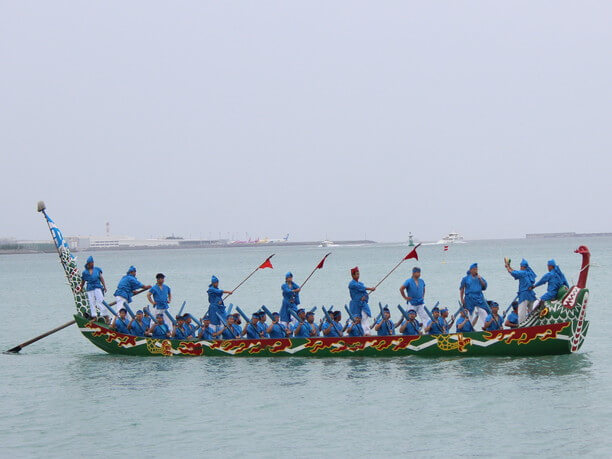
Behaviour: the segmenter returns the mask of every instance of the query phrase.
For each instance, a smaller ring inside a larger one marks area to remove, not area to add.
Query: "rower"
[[[517,301],[514,301],[511,306],[512,306],[512,312],[508,314],[508,316],[505,321],[504,326],[508,327],[509,328],[518,328],[520,321],[519,323],[518,309],[519,305]]]
[[[285,283],[281,287],[283,299],[280,311],[281,322],[287,327],[291,322],[295,322],[295,318],[291,315],[290,310],[297,311],[297,308],[300,303],[299,293],[301,289],[299,285],[293,282],[293,275],[291,272],[287,272],[285,278]]]
[[[214,274],[211,278],[211,282],[207,291],[209,304],[208,314],[210,318],[212,326],[214,327],[216,332],[223,327],[218,315],[222,316],[225,321],[227,315],[223,299],[223,294],[231,295],[232,291],[225,291],[218,288],[219,280]]]
[[[305,313],[304,309],[299,309],[298,314],[300,321],[294,327],[293,331],[294,337],[299,338],[308,338],[312,336],[316,336],[318,333],[318,329],[314,323],[314,312]]]
[[[434,307],[431,312],[434,320],[430,320],[425,328],[425,333],[432,335],[439,335],[445,333],[445,326],[440,315],[440,310],[438,307]]]
[[[242,336],[246,335],[248,339],[257,339],[261,338],[259,330],[259,323],[260,323],[258,314],[254,313],[251,318],[251,321],[247,324],[245,328],[242,332]]]
[[[272,322],[266,331],[270,338],[279,339],[285,338],[291,335],[289,331],[280,321],[280,315],[277,311],[272,314]]]
[[[389,308],[386,306],[383,310],[383,315],[376,323],[374,327],[375,331],[376,331],[378,336],[385,336],[394,335],[394,325],[391,319],[391,314]]]
[[[364,336],[364,329],[361,324],[363,318],[359,315],[354,315],[352,319],[352,324],[349,325],[347,329],[348,336],[355,337],[360,337]]]
[[[489,301],[488,303],[491,310],[491,313],[487,315],[483,329],[485,331],[494,331],[503,329],[503,321],[502,317],[498,315],[499,307],[498,303],[493,301]]]
[[[184,323],[183,328],[185,332],[186,338],[189,339],[195,338],[195,332],[196,328],[192,323],[191,315],[187,313],[183,315],[183,319]]]
[[[126,316],[127,312],[125,308],[121,308],[118,312],[118,316],[115,316],[111,324],[111,328],[122,334],[131,334],[128,328],[129,322]]]
[[[560,268],[556,263],[554,259],[548,260],[547,267],[549,272],[544,275],[539,281],[535,283],[531,289],[535,288],[546,283],[548,284],[547,291],[540,299],[542,301],[547,301],[556,300],[559,290],[563,286],[570,287],[565,276],[560,269]]]
[[[487,316],[486,309],[486,301],[483,292],[487,287],[487,281],[479,275],[477,263],[473,263],[462,280],[460,286],[460,294],[461,304],[468,309],[471,319],[475,315],[484,322]]]
[[[410,320],[404,320],[400,327],[400,332],[404,335],[411,336],[415,336],[423,334],[421,330],[422,325],[417,319],[417,313],[415,309],[408,309],[407,313]]]
[[[178,315],[175,318],[176,322],[173,327],[173,329],[171,333],[171,338],[179,340],[183,340],[187,337],[185,333],[185,331],[183,327],[184,325],[184,321],[182,316]]]
[[[126,274],[120,281],[114,294],[117,306],[120,310],[126,303],[132,303],[132,298],[137,289],[150,289],[152,286],[142,284],[136,277],[136,268],[131,265]]]
[[[202,326],[199,333],[199,338],[205,340],[212,340],[213,338],[213,334],[216,330],[210,325],[210,319],[208,315],[205,315],[202,319]]]
[[[324,336],[329,337],[341,337],[345,330],[348,325],[343,326],[341,322],[342,318],[341,310],[331,312],[333,323],[325,322],[322,327],[323,327],[322,331]]]
[[[268,328],[266,322],[267,317],[265,313],[266,312],[260,311],[258,312],[259,322],[258,324],[260,336],[263,338],[269,338],[269,333],[268,335],[267,328]]]
[[[241,315],[237,312],[236,312],[231,315],[234,317],[234,324],[238,326],[242,329],[241,324],[242,326],[242,319]]]
[[[140,336],[145,336],[145,334],[148,329],[150,324],[150,319],[145,322],[145,318],[142,310],[137,310],[135,317],[132,318],[128,325],[128,329],[131,335]]]
[[[478,319],[478,316],[475,316],[473,320],[470,321],[470,314],[468,308],[462,308],[460,311],[460,316],[457,320],[456,324],[456,329],[457,333],[466,333],[475,331],[474,327]]]
[[[404,282],[400,288],[400,292],[407,304],[417,311],[417,315],[423,323],[428,320],[428,316],[425,310],[425,306],[424,299],[426,287],[424,280],[420,279],[421,273],[421,269],[415,266],[412,270],[412,276]]]
[[[105,281],[102,275],[102,270],[98,267],[94,266],[94,260],[92,256],[89,256],[84,267],[86,268],[81,275],[82,280],[80,284],[77,288],[77,292],[81,292],[85,283],[87,283],[86,292],[88,297],[90,309],[90,318],[97,321],[98,311],[100,316],[104,317],[106,322],[111,314],[110,313],[103,304],[104,300],[104,293],[106,293],[106,286]]]
[[[171,290],[169,286],[165,284],[165,275],[162,273],[156,273],[156,284],[151,288],[147,294],[147,298],[152,306],[151,311],[154,315],[161,314],[164,316],[164,320],[168,327],[172,326],[172,322],[166,312],[169,308],[169,304],[172,298]]]
[[[151,326],[149,330],[149,334],[154,338],[168,338],[170,335],[169,327],[165,323],[163,314],[158,314],[155,316],[156,320]]]
[[[217,337],[221,336],[221,338],[227,340],[231,340],[236,339],[241,336],[243,330],[239,326],[234,323],[234,315],[228,315],[226,321],[228,326],[222,325],[213,335],[213,337]]]
[[[351,300],[349,304],[349,309],[351,316],[359,315],[362,319],[360,326],[367,335],[369,332],[369,319],[371,316],[371,312],[368,303],[369,296],[367,292],[369,291],[374,292],[376,287],[366,287],[363,283],[359,281],[360,276],[359,267],[355,267],[350,270],[352,278],[348,286],[350,294]]]
[[[536,274],[530,267],[528,263],[524,258],[521,261],[519,270],[513,270],[508,259],[505,266],[509,274],[515,279],[519,280],[518,294],[518,321],[521,322],[532,312],[536,297],[535,293],[531,287],[533,286],[536,279]]]
[[[444,307],[444,308],[440,309],[440,320],[443,325],[444,329],[444,334],[449,333],[454,321],[454,317],[450,322],[448,320],[449,312],[448,308]]]

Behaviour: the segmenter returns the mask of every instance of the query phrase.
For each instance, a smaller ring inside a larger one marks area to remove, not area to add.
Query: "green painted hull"
[[[97,322],[91,322],[75,314],[75,319],[83,335],[99,348],[111,354],[139,356],[185,356],[286,357],[294,356],[305,357],[346,357],[350,356],[385,357],[416,355],[426,357],[473,356],[529,356],[567,354],[572,352],[570,326],[568,322],[497,332],[477,332],[436,336],[379,336],[306,339],[302,338],[280,339],[188,341],[146,338],[120,334]]]

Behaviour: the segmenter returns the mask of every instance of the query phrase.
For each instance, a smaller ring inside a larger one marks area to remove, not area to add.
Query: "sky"
[[[189,237],[282,237],[289,232],[291,240],[339,240],[367,238],[382,241],[406,241],[410,231],[420,240],[436,240],[453,230],[470,239],[523,237],[525,233],[566,231],[589,232],[612,231],[609,199],[612,193],[612,61],[610,52],[612,3],[603,1],[291,1],[27,1],[0,0],[0,212],[0,237],[47,239],[48,230],[34,210],[40,199],[67,235],[102,235],[108,220],[113,233],[144,237],[174,235]]]

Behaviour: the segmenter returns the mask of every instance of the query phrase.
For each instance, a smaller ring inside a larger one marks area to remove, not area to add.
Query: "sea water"
[[[478,261],[481,275],[489,281],[486,296],[505,308],[515,296],[517,284],[504,269],[503,257],[510,257],[515,267],[525,256],[539,276],[545,273],[546,260],[554,257],[571,283],[576,281],[582,258],[572,252],[581,244],[588,244],[593,256],[588,285],[591,291],[587,317],[591,323],[585,346],[574,355],[514,358],[295,358],[153,358],[109,356],[90,344],[73,325],[24,349],[19,355],[0,355],[0,456],[82,456],[305,457],[439,456],[604,455],[612,454],[612,358],[610,302],[612,295],[612,238],[479,241],[452,245],[447,253],[438,245],[419,247],[419,261],[407,260],[370,298],[375,313],[379,302],[390,305],[394,319],[398,319],[399,287],[417,264],[427,285],[426,301],[457,309],[459,282],[470,264]],[[187,300],[186,310],[200,317],[207,306],[205,293],[212,273],[221,279],[221,288],[231,289],[271,253],[274,269],[260,270],[229,299],[249,314],[264,304],[272,310],[279,310],[285,271],[292,271],[299,284],[328,250],[332,252],[323,269],[316,272],[301,294],[302,306],[344,306],[348,301],[349,269],[359,265],[363,282],[372,287],[411,249],[403,244],[379,244],[359,247],[273,247],[93,252],[97,265],[103,268],[110,300],[119,279],[133,263],[142,282],[153,283],[156,272],[163,272],[173,292],[172,312]],[[7,349],[71,319],[75,308],[56,254],[0,255],[0,349]],[[145,294],[135,297],[133,309],[146,305]],[[78,262],[81,267],[89,253],[79,253]]]

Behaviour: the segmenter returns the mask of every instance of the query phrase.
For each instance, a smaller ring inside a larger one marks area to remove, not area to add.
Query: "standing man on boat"
[[[132,302],[132,298],[135,292],[139,289],[150,289],[152,285],[143,285],[136,277],[136,268],[131,265],[126,274],[120,281],[114,294],[116,302],[117,308],[121,309],[124,305]]]
[[[219,284],[219,280],[214,274],[211,278],[211,282],[207,291],[209,303],[209,307],[207,315],[210,317],[212,327],[217,331],[222,328],[221,321],[218,315],[222,316],[224,320],[228,318],[223,299],[223,294],[231,295],[233,291],[225,291],[218,288]]]
[[[510,261],[506,259],[505,267],[511,276],[519,281],[518,296],[518,320],[520,324],[528,315],[532,311],[536,298],[535,292],[530,288],[534,285],[536,278],[536,274],[530,267],[527,261],[523,258],[521,261],[519,270],[513,270],[510,264]]]
[[[165,322],[168,326],[169,330],[172,325],[172,322],[166,313],[169,308],[169,304],[172,298],[171,290],[169,286],[165,284],[165,275],[159,272],[156,276],[156,284],[151,288],[147,294],[147,298],[152,306],[151,311],[153,315],[162,314]]]
[[[478,274],[478,263],[473,263],[462,280],[460,286],[460,300],[462,305],[468,309],[471,319],[475,314],[484,323],[486,319],[488,306],[485,299],[483,292],[487,287],[487,283],[485,279]]]
[[[409,306],[416,311],[421,322],[426,323],[428,316],[425,310],[425,304],[424,299],[426,287],[424,280],[420,279],[421,273],[421,269],[415,266],[412,270],[412,277],[406,280],[400,288],[400,293]]]
[[[106,319],[110,316],[110,313],[103,304],[104,300],[104,295],[107,290],[104,279],[102,275],[102,270],[98,267],[94,266],[94,259],[90,255],[86,261],[85,268],[81,275],[82,279],[80,284],[77,288],[77,291],[81,291],[85,283],[87,283],[86,290],[89,302],[90,310],[90,317],[95,321],[98,315],[98,314]]]
[[[371,312],[368,303],[369,298],[368,291],[372,292],[375,291],[375,287],[366,287],[363,283],[359,281],[360,276],[359,267],[355,267],[350,270],[352,278],[348,286],[351,299],[349,306],[349,310],[352,317],[358,315],[361,317],[360,326],[365,334],[369,334],[369,319],[371,316]]]
[[[293,282],[293,275],[291,272],[287,272],[285,278],[285,282],[281,287],[283,299],[280,314],[281,323],[286,327],[292,322],[295,322],[295,318],[291,315],[290,310],[297,312],[298,306],[300,303],[299,293],[301,289],[299,285]]]
[[[548,284],[547,292],[541,296],[540,301],[549,301],[557,299],[559,289],[564,286],[569,287],[568,281],[553,258],[547,262],[548,272],[530,288],[533,289],[546,283]]]

